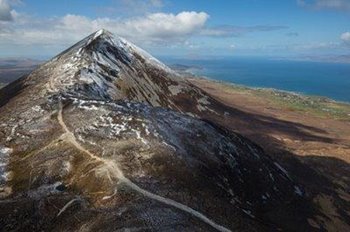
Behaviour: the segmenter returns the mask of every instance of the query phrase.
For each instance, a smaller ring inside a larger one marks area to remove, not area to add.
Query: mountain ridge
[[[78,226],[86,226],[91,229],[136,226],[157,230],[172,225],[185,230],[210,230],[214,228],[221,231],[227,231],[236,228],[246,231],[267,229],[266,225],[276,229],[274,218],[269,218],[267,213],[275,208],[283,208],[286,203],[303,198],[303,192],[283,168],[264,153],[262,149],[246,139],[207,120],[198,119],[205,114],[219,114],[223,112],[219,103],[204,92],[191,84],[147,54],[146,59],[143,51],[119,38],[115,39],[109,32],[99,31],[84,39],[35,70],[31,74],[0,90],[0,96],[8,96],[0,109],[0,134],[0,145],[9,158],[4,163],[4,175],[8,177],[1,186],[3,192],[2,197],[10,201],[11,210],[21,207],[22,203],[35,205],[37,213],[27,208],[28,216],[5,209],[0,213],[3,218],[0,224],[11,229],[11,222],[23,216],[27,221],[18,229],[25,230],[26,225],[38,229],[77,230]],[[105,212],[117,212],[119,207],[125,207],[127,218],[123,221],[124,214],[116,215],[117,223],[107,216]],[[72,222],[61,226],[60,220],[68,220],[73,214],[86,218],[76,225]],[[50,201],[60,205],[59,211],[50,206]],[[84,210],[70,208],[73,203]],[[91,218],[93,214],[99,214],[99,220]],[[92,219],[97,227],[88,224]],[[169,208],[160,205],[168,202]],[[172,217],[183,219],[171,221]],[[55,222],[51,221],[59,216],[59,220]],[[162,215],[160,223],[157,215]],[[153,210],[145,216],[147,210]],[[49,212],[45,217],[42,212]],[[131,202],[139,202],[132,206]],[[30,215],[38,215],[34,219]]]

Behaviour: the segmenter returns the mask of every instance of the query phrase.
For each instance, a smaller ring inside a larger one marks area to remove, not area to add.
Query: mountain
[[[147,103],[152,106],[161,106],[182,111],[190,109],[194,111],[199,111],[206,110],[207,106],[210,102],[202,91],[183,79],[176,73],[156,59],[141,49],[122,38],[116,37],[109,32],[104,30],[100,30],[76,44],[39,68],[26,77],[23,85],[29,84],[34,87],[33,91],[41,95],[37,97],[43,97],[63,90],[68,93],[79,94],[80,97],[92,98],[108,100],[128,99],[134,101]],[[41,76],[46,76],[45,81]],[[191,98],[187,98],[190,94]]]
[[[211,231],[259,231],[295,228],[310,229],[306,219],[299,217],[297,205],[304,202],[303,189],[291,179],[287,171],[271,158],[259,147],[247,139],[212,122],[209,118],[225,113],[224,106],[199,88],[189,83],[178,74],[144,51],[131,43],[104,30],[94,33],[39,67],[28,75],[0,89],[0,228],[5,231]],[[280,218],[290,214],[285,220],[291,225],[282,225]]]

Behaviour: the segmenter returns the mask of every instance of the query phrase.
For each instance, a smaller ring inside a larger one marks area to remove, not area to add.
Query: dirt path
[[[107,174],[109,179],[118,178],[119,181],[135,191],[149,198],[165,204],[176,208],[188,213],[197,218],[221,232],[231,232],[231,230],[223,226],[217,224],[212,220],[207,217],[201,213],[187,206],[170,199],[154,194],[136,185],[132,181],[125,177],[122,171],[114,161],[101,158],[102,157],[97,156],[84,148],[84,147],[80,145],[75,136],[68,128],[63,120],[62,111],[63,109],[61,101],[59,104],[59,109],[57,118],[59,123],[64,131],[64,133],[61,137],[70,143],[79,150],[87,155],[93,160],[100,162],[104,165]]]

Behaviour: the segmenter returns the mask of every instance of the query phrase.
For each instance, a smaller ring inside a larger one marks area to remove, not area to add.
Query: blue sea
[[[168,64],[181,64],[195,67],[191,69],[192,73],[209,77],[209,78],[253,87],[257,87],[272,88],[296,92],[309,95],[325,96],[335,100],[350,102],[350,64],[332,63],[325,63],[305,61],[295,61],[279,60],[256,58],[226,58],[211,60],[170,59],[165,57],[164,61]]]

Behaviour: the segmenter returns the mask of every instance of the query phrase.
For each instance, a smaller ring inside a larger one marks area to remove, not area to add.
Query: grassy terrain
[[[254,95],[267,100],[271,103],[277,106],[291,110],[296,111],[300,111],[313,114],[317,116],[324,117],[331,117],[336,119],[345,120],[350,120],[350,104],[341,102],[338,102],[325,97],[304,95],[292,92],[283,91],[274,89],[258,88],[250,88],[245,86],[230,84],[223,82],[218,82],[223,85],[225,89],[232,91]]]

